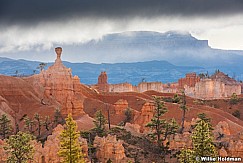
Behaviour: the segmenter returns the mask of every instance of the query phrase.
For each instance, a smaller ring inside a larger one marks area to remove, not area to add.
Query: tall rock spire
[[[57,57],[55,61],[56,62],[61,62],[61,58],[62,48],[61,47],[57,47],[56,46],[55,51],[57,55]]]

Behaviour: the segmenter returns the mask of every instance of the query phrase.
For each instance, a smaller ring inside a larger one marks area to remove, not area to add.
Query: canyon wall
[[[137,92],[137,87],[132,85],[133,84],[127,83],[123,83],[119,84],[109,84],[109,92]]]
[[[233,79],[228,77],[228,76],[221,72],[218,72],[209,78],[205,78],[196,83],[195,86],[190,86],[189,84],[184,86],[185,92],[186,95],[192,97],[202,99],[217,99],[230,97],[233,93],[237,93],[235,94],[239,95],[241,94],[241,85]]]

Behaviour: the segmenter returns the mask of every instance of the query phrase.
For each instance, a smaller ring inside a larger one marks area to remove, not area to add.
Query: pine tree
[[[201,121],[203,120],[204,121],[208,124],[210,131],[214,130],[213,129],[211,122],[211,119],[207,117],[205,113],[202,113],[198,114],[198,116],[199,120],[197,121],[196,125]],[[194,125],[194,127],[195,127],[195,126]]]
[[[38,67],[37,68],[38,70],[39,68],[41,72],[45,67],[47,64],[45,63],[40,63]]]
[[[50,124],[51,124],[49,116],[45,116],[45,121],[44,119],[43,125],[48,132],[50,129]]]
[[[59,124],[63,124],[61,125],[65,124],[65,121],[61,114],[61,112],[59,108],[56,108],[54,114],[54,121],[52,122],[54,122],[52,127],[54,128],[55,127]]]
[[[24,125],[25,131],[26,129],[29,133],[33,134],[34,132],[34,126],[35,124],[33,120],[27,116],[25,118],[24,116],[25,127]]]
[[[173,135],[174,136],[178,131],[179,126],[174,118],[172,118],[170,124],[169,122],[168,130],[167,134],[169,135]]]
[[[171,152],[169,148],[169,143],[171,142],[164,143],[168,136],[176,132],[177,128],[174,122],[170,123],[168,122],[164,119],[162,119],[162,116],[167,112],[167,108],[164,105],[160,98],[155,97],[154,102],[155,100],[155,112],[153,118],[150,120],[152,121],[145,126],[148,127],[151,129],[151,133],[148,134],[148,135],[153,141],[157,143],[158,150],[156,151],[160,152],[160,153],[162,157],[162,161],[165,162],[165,156]]]
[[[172,100],[173,103],[180,103],[181,101],[181,97],[177,94],[175,94]]]
[[[209,157],[216,157],[217,155],[217,153],[214,145],[212,141],[212,126],[210,122],[210,119],[206,117],[206,114],[202,113],[204,114],[200,114],[197,116],[201,119],[199,120],[198,120],[195,126],[194,130],[192,134],[192,148],[191,150],[187,149],[182,150],[181,153],[178,158],[179,158],[180,162],[188,162],[188,160],[192,160],[192,162],[202,162],[199,160],[200,161],[196,161],[196,157],[208,156]]]
[[[239,101],[239,99],[236,93],[233,93],[231,96],[230,101],[229,101],[231,105],[236,105]]]
[[[37,130],[38,134],[37,138],[40,138],[41,132],[42,123],[43,123],[41,119],[41,117],[37,112],[34,116],[34,118],[37,124]]]
[[[179,162],[182,163],[195,163],[196,161],[196,159],[194,151],[189,149],[182,149],[180,154],[178,158]]]
[[[64,129],[60,135],[60,148],[58,154],[62,159],[62,162],[65,163],[85,163],[82,152],[80,144],[78,140],[79,135],[80,135],[78,131],[77,133],[77,125],[75,121],[73,120],[71,115],[69,114],[67,118],[66,119],[66,124],[64,128]]]
[[[4,149],[8,155],[7,160],[8,163],[27,163],[28,161],[33,159],[34,149],[33,145],[31,144],[31,140],[33,139],[32,135],[23,132],[19,132],[15,135],[11,135],[6,141],[6,146],[5,144]]]
[[[149,127],[152,131],[153,132],[148,135],[153,141],[154,139],[157,143],[157,146],[160,147],[163,145],[162,142],[163,140],[164,142],[165,138],[161,138],[164,136],[167,124],[166,120],[165,119],[161,119],[163,115],[167,112],[167,108],[163,106],[165,105],[164,104],[159,98],[155,97],[155,113],[152,119],[151,118],[151,122],[146,125],[146,127]]]
[[[6,115],[7,114],[3,114],[0,118],[0,135],[4,140],[12,131],[11,122]]]
[[[182,93],[182,103],[180,107],[182,111],[182,119],[180,133],[183,133],[184,128],[184,124],[186,115],[186,111],[188,110],[186,106],[186,97],[184,91]]]
[[[96,127],[95,128],[96,131],[99,136],[104,136],[105,132],[105,125],[107,121],[106,120],[104,116],[101,111],[100,109],[98,112],[97,110],[95,117],[95,121],[93,121]]]
[[[203,120],[202,120],[197,123],[197,124],[192,135],[193,150],[194,150],[196,156],[200,157],[201,156],[210,156],[214,157],[216,156],[216,152],[215,147],[212,141],[212,133],[210,129],[210,125],[206,122]]]

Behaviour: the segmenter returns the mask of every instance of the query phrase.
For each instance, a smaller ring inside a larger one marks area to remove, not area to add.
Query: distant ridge
[[[79,75],[82,81],[87,84],[96,82],[99,71],[104,70],[110,71],[107,67],[113,67],[109,75],[110,82],[119,83],[117,82],[131,81],[130,75],[135,79],[131,82],[137,83],[142,78],[146,77],[148,81],[152,80],[154,81],[158,80],[166,82],[172,82],[179,78],[185,71],[185,67],[191,66],[194,67],[202,67],[206,69],[196,68],[187,68],[186,72],[191,71],[199,72],[204,71],[212,73],[217,69],[219,69],[230,76],[236,76],[236,80],[243,80],[243,71],[242,67],[243,59],[243,51],[238,51],[214,49],[208,46],[208,40],[199,40],[192,36],[190,33],[173,31],[162,33],[150,31],[131,31],[127,32],[108,34],[97,40],[92,40],[83,44],[63,45],[63,54],[64,60],[75,58],[75,62],[83,64],[72,64],[67,62],[73,70],[73,73]],[[21,62],[21,64],[26,64],[19,67],[15,64],[12,63],[9,70],[3,66],[8,66],[6,62],[0,60],[0,73],[10,74],[16,71],[15,69],[19,69],[29,73],[33,71],[36,68],[37,62]],[[50,56],[53,52],[43,52],[30,51],[26,52],[22,52],[17,56],[31,56],[33,60],[33,56]],[[164,64],[167,66],[162,67],[160,73],[156,72],[148,66],[151,61],[159,67],[164,63],[156,63],[155,61],[166,61],[172,65]],[[133,63],[134,68],[128,65],[124,66],[122,65],[126,63]],[[146,69],[151,72],[149,78],[147,73],[142,73]],[[172,66],[173,64],[177,69],[168,69],[168,66]],[[89,64],[89,62],[94,62],[101,63],[103,64]],[[162,74],[162,70],[166,72],[167,76]],[[144,67],[137,68],[137,66],[141,66],[145,63]],[[120,76],[115,74],[115,69],[117,74],[121,74]],[[120,63],[118,64],[109,64],[111,63]],[[90,72],[91,68],[94,72]],[[135,70],[140,72],[135,73]],[[92,66],[89,68],[86,66]],[[181,68],[177,66],[182,66]]]

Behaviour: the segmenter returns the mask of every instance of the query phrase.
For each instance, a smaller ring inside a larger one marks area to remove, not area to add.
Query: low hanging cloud
[[[70,1],[66,0],[45,0],[39,1],[27,0],[21,1],[17,0],[5,1],[0,2],[0,55],[8,56],[13,52],[13,57],[17,57],[17,53],[23,51],[35,51],[40,52],[49,50],[55,45],[81,44],[93,39],[97,40],[101,39],[105,34],[129,31],[152,31],[165,32],[170,30],[183,31],[188,31],[198,38],[203,39],[209,39],[210,46],[218,48],[222,48],[243,49],[241,42],[243,42],[242,36],[243,24],[243,1],[237,0],[143,0],[74,0]],[[23,53],[22,57],[28,58],[29,53]],[[71,61],[75,56],[69,56]],[[235,35],[229,35],[233,31]],[[211,37],[213,32],[215,37]]]

